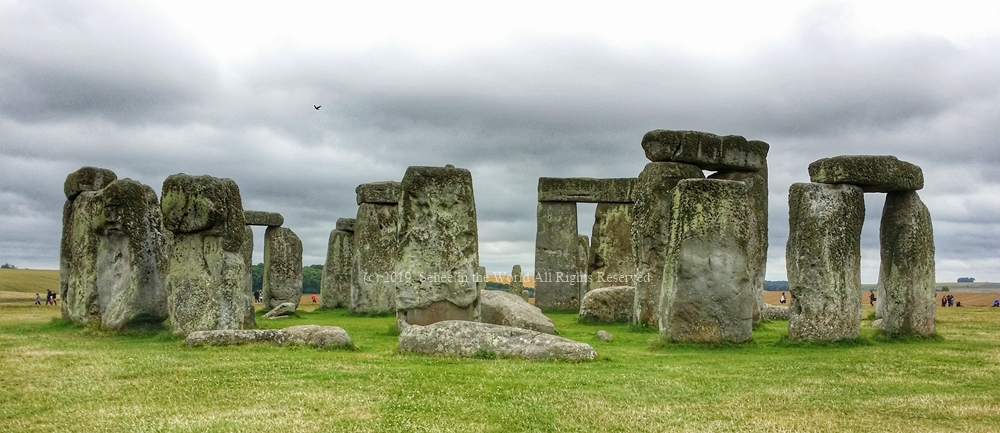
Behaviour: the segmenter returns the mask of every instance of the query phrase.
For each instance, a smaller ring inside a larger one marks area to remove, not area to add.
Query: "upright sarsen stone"
[[[599,203],[595,213],[595,221],[590,242],[588,266],[587,270],[589,277],[587,291],[603,287],[610,287],[628,285],[632,285],[636,268],[636,263],[631,240],[632,204],[606,203]]]
[[[633,206],[631,230],[632,243],[636,264],[635,298],[632,316],[633,322],[655,328],[659,326],[659,305],[665,256],[670,234],[670,222],[673,210],[673,189],[680,180],[694,178],[704,178],[702,170],[696,166],[688,164],[667,162],[652,162],[647,164],[636,180],[635,189],[635,202]]]
[[[248,223],[244,229],[244,242],[240,249],[240,254],[244,261],[246,268],[244,276],[245,282],[245,291],[253,302],[254,297],[252,264],[254,244],[254,235],[253,230]],[[246,317],[244,321],[244,326],[248,329],[256,326],[255,311],[251,303],[251,307],[245,311]]]
[[[396,307],[398,318],[412,325],[425,325],[445,320],[461,320],[478,321],[480,313],[477,277],[479,268],[477,219],[471,172],[467,170],[451,167],[420,167],[410,166],[402,179],[399,209],[399,259],[396,265],[396,274],[402,276],[396,284]]]
[[[753,296],[747,257],[749,240],[747,188],[743,182],[711,179],[691,179],[680,181],[674,190],[674,207],[670,225],[670,238],[665,255],[660,310],[660,339],[666,341],[701,342],[742,342],[750,339],[752,328],[752,308]]]
[[[914,190],[887,193],[880,229],[881,264],[878,287],[878,299],[882,308],[882,329],[885,334],[911,335],[932,335],[935,330],[936,303],[935,298],[935,250],[932,223],[930,213]]]
[[[142,327],[159,327],[167,318],[167,293],[163,283],[168,271],[168,253],[163,234],[160,205],[154,190],[148,186],[129,179],[113,181],[104,189],[97,193],[97,211],[92,221],[92,227],[98,238],[96,272],[96,281],[101,313],[101,323],[104,328],[115,330]]]
[[[264,264],[263,279],[263,304],[262,311],[266,312],[288,302],[298,307],[301,298],[303,286],[302,277],[302,242],[290,228],[269,226],[265,232]]]
[[[536,306],[544,310],[551,309],[578,309],[582,294],[579,281],[573,281],[580,270],[578,251],[579,240],[578,236],[577,209],[576,203],[568,202],[539,202],[537,209],[537,220],[535,258],[535,290]]]
[[[388,200],[393,194],[382,194],[376,197],[372,191],[398,190],[398,182],[377,182],[375,187],[368,187],[373,184],[363,184],[357,188],[359,204],[357,215],[353,225],[353,252],[349,307],[351,312],[377,314],[395,312],[395,282],[397,278],[394,274],[398,253],[397,227],[398,211],[396,203],[370,203],[362,200]]]
[[[323,274],[321,282],[321,308],[349,307],[350,303],[351,275],[351,269],[353,265],[353,254],[354,218],[340,218],[337,222],[337,228],[330,233],[326,262],[323,269]]]
[[[836,185],[813,183],[795,183],[789,189],[789,219],[790,233],[786,248],[786,266],[792,300],[789,311],[789,338],[801,340],[826,340],[831,341],[857,338],[861,321],[860,242],[865,210],[862,188],[852,185]]]
[[[85,191],[77,194],[72,202],[70,211],[66,213],[68,217],[68,241],[64,247],[64,257],[69,257],[66,266],[67,277],[65,286],[61,287],[63,304],[62,311],[64,317],[78,323],[100,322],[101,311],[97,286],[97,262],[99,251],[99,238],[93,229],[95,219],[101,211],[98,192],[92,191]]]
[[[75,205],[75,200],[81,193],[98,191],[117,179],[116,173],[107,169],[85,166],[68,175],[64,182],[64,192],[67,199],[63,209],[62,230],[60,250],[60,283],[59,296],[62,301],[61,306],[62,317],[84,324],[88,316],[93,316],[98,310],[96,306],[96,290],[93,286],[95,276],[92,275],[96,258],[96,245],[82,238],[91,235],[90,222],[92,211],[80,216],[80,221],[75,221],[74,210],[77,206],[92,210],[88,199],[88,205]],[[90,281],[89,286],[76,287],[71,285],[72,278],[82,282]],[[73,266],[74,260],[83,260],[82,265],[85,269],[78,269],[74,275]],[[89,251],[90,257],[78,256],[74,257],[74,253],[85,254]],[[73,234],[78,226],[81,231]]]
[[[164,227],[172,233],[169,269],[165,282],[168,299],[168,310],[170,327],[174,333],[185,334],[198,330],[231,329],[244,329],[254,326],[246,309],[253,309],[252,299],[246,289],[246,262],[240,251],[246,236],[244,215],[238,186],[231,179],[177,174],[167,177],[163,184],[161,206]]]
[[[528,297],[523,295],[525,293],[524,289],[522,271],[520,265],[513,265],[512,269],[512,273],[511,280],[509,284],[508,292],[515,295],[520,296],[525,299]]]
[[[108,169],[86,166],[68,175],[64,183],[64,192],[68,200],[74,200],[81,192],[90,191],[98,191],[103,189],[109,184],[117,179],[117,175],[112,171]]]

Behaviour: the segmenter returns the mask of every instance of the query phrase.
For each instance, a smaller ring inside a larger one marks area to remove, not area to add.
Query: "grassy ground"
[[[570,314],[551,315],[563,336],[595,345],[601,359],[586,363],[434,358],[396,353],[392,318],[351,317],[345,310],[300,312],[298,318],[259,322],[263,328],[310,323],[341,326],[349,332],[358,347],[357,351],[329,351],[261,345],[189,349],[168,333],[111,335],[56,321],[58,308],[8,303],[0,306],[0,431],[387,431],[391,432],[432,431],[472,432],[557,431],[1000,431],[1000,308],[939,309],[938,330],[941,338],[886,342],[866,327],[862,340],[853,344],[821,345],[791,343],[783,339],[787,322],[770,322],[755,330],[752,343],[734,346],[654,345],[655,333],[631,332],[625,325],[583,326]],[[615,334],[613,343],[598,342],[593,335],[600,328]]]

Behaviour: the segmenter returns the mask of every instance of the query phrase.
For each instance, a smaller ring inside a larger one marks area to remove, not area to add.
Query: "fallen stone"
[[[345,231],[338,229],[331,231],[329,239],[326,260],[322,274],[320,294],[320,308],[350,307],[351,269],[353,265],[353,223],[354,219],[350,219],[352,231]],[[338,226],[341,225],[338,219]]]
[[[886,334],[931,336],[935,331],[936,301],[935,249],[931,215],[915,191],[903,191],[887,193],[881,221],[880,233],[881,265],[878,286],[878,302],[882,308],[883,330]]]
[[[761,319],[766,320],[789,320],[789,307],[785,306],[777,306],[766,304],[760,311]]]
[[[377,314],[395,312],[395,268],[398,257],[397,228],[397,206],[388,204],[361,203],[358,208],[357,217],[354,224],[353,247],[353,264],[351,274],[350,303],[349,310],[356,313]]]
[[[692,178],[704,178],[702,170],[696,166],[689,164],[666,162],[652,162],[647,164],[637,178],[634,192],[635,200],[632,213],[631,236],[636,262],[635,299],[632,316],[635,323],[655,328],[659,326],[659,305],[661,293],[664,259],[670,234],[670,221],[673,211],[673,189],[680,180]]]
[[[64,193],[68,200],[74,200],[81,192],[90,191],[98,191],[117,179],[117,175],[112,171],[108,169],[86,166],[68,175],[64,183]]]
[[[400,334],[398,347],[400,351],[430,355],[461,357],[489,357],[535,359],[550,359],[576,361],[593,360],[596,356],[596,352],[590,345],[539,332],[512,327],[467,321],[451,320],[434,323],[426,326],[411,325]]]
[[[660,339],[666,341],[695,342],[743,342],[750,339],[752,327],[753,293],[748,266],[749,218],[747,186],[741,182],[711,179],[689,179],[680,181],[674,191],[674,206],[671,224],[671,233],[666,253],[660,307]]]
[[[396,205],[400,199],[401,183],[392,181],[377,182],[362,184],[356,188],[356,198],[358,206],[363,203]]]
[[[536,240],[535,245],[535,305],[544,310],[565,310],[578,309],[581,295],[581,279],[578,273],[580,268],[578,248],[579,241],[578,236],[577,209],[576,203],[552,202],[539,202],[537,208]]]
[[[808,169],[811,181],[816,183],[833,184],[849,184],[861,187],[864,192],[886,192],[916,190],[922,189],[924,183],[923,174],[921,168],[911,163],[899,160],[894,156],[854,155],[845,155],[817,160],[810,164]]]
[[[636,263],[631,240],[632,204],[608,203],[597,204],[590,242],[587,272],[589,276],[587,288],[588,292],[598,288],[628,285],[633,285],[636,268]]]
[[[293,326],[282,329],[285,339],[284,344],[303,345],[326,349],[333,348],[349,349],[353,347],[353,343],[347,332],[341,328],[332,326],[304,325]]]
[[[501,291],[491,290],[481,292],[480,299],[481,315],[480,320],[484,323],[516,327],[551,334],[555,332],[554,325],[550,319],[542,313],[540,309],[528,303],[521,296]]]
[[[857,338],[861,321],[860,242],[865,210],[863,192],[859,187],[851,185],[834,185],[815,183],[794,183],[789,190],[789,220],[790,232],[786,247],[786,264],[789,287],[792,297],[789,312],[789,337],[798,340],[819,340],[832,341]]]
[[[755,171],[763,169],[766,165],[766,156],[769,149],[766,143],[759,141],[749,142],[743,137],[734,135],[722,136],[704,132],[692,131],[654,130],[645,134],[642,140],[642,146],[648,159],[654,162],[676,162],[692,164],[704,170],[745,171]]]
[[[282,304],[290,303],[297,307],[301,299],[303,287],[302,270],[302,242],[290,228],[269,226],[265,232],[263,283],[262,291],[263,295],[263,303],[262,310],[266,312]]]
[[[398,217],[399,258],[395,268],[395,275],[401,276],[395,283],[395,307],[398,314],[404,315],[408,324],[425,325],[444,320],[463,320],[478,321],[480,313],[477,276],[479,272],[478,233],[475,200],[471,173],[465,169],[442,167],[422,167],[412,166],[407,169],[402,181]]]
[[[248,210],[244,212],[246,225],[259,226],[278,227],[282,226],[284,219],[280,213]]]
[[[302,325],[276,330],[224,330],[196,331],[189,334],[185,340],[185,344],[191,347],[236,345],[258,343],[271,343],[281,345],[302,345],[327,349],[352,349],[353,345],[351,338],[342,328],[332,326]]]
[[[883,329],[883,319],[877,319],[873,321],[872,321],[870,325],[872,328],[879,329]]]
[[[631,286],[602,287],[590,291],[584,296],[579,313],[580,321],[586,323],[626,323],[630,321],[633,309],[635,294],[635,287]]]
[[[608,342],[613,341],[613,335],[608,332],[604,330],[599,330],[596,334],[598,340],[602,341],[606,341]]]
[[[262,316],[265,318],[270,319],[274,319],[286,317],[294,314],[297,308],[296,304],[292,302],[286,302],[278,305],[271,309]]]
[[[633,203],[632,191],[635,183],[635,178],[610,178],[606,179],[590,178],[556,178],[540,177],[538,183],[538,202],[624,203]]]

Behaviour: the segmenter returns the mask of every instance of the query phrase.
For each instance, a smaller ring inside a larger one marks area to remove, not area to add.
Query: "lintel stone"
[[[558,178],[540,177],[538,184],[538,202],[569,202],[592,203],[634,203],[633,193],[635,178]]]
[[[835,184],[849,184],[861,187],[864,192],[886,192],[919,190],[923,188],[924,181],[921,167],[889,155],[843,155],[818,160],[810,164],[808,168],[811,181],[816,183]]]
[[[280,213],[248,210],[244,212],[244,216],[246,225],[258,226],[279,227],[283,224],[284,220],[282,215]]]
[[[709,133],[696,131],[678,131],[661,129],[651,131],[645,134],[641,142],[646,156],[652,162],[677,162],[693,164],[704,170],[757,171],[766,168],[766,157],[769,150],[767,143],[760,141],[747,141],[744,137],[735,135],[721,136]]]

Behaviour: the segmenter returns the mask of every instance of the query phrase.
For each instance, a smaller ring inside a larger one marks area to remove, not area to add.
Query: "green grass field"
[[[534,362],[510,359],[447,359],[396,353],[392,318],[352,317],[345,310],[301,312],[298,318],[259,322],[262,328],[311,323],[342,326],[356,342],[357,351],[338,351],[258,345],[191,349],[168,333],[112,335],[61,322],[57,308],[22,304],[0,304],[0,431],[168,431],[172,432],[233,431],[539,432],[578,431],[776,431],[1000,431],[1000,310],[987,308],[939,309],[938,339],[882,340],[867,326],[859,343],[829,345],[799,344],[784,340],[786,322],[770,322],[755,330],[752,343],[737,346],[655,345],[656,333],[630,332],[627,326],[582,325],[570,314],[551,315],[563,336],[592,344],[600,352],[598,361],[582,363]],[[603,328],[615,334],[614,342],[598,342],[593,334]]]

